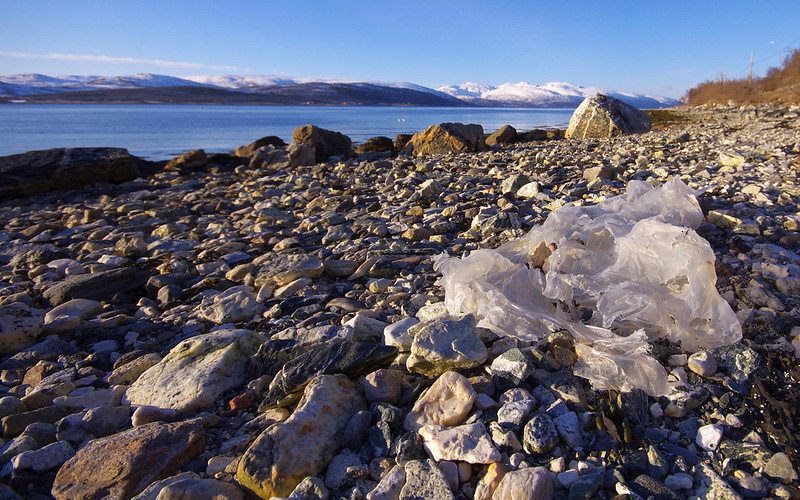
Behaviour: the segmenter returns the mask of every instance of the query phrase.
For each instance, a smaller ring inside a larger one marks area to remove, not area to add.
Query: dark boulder
[[[0,157],[0,199],[8,199],[45,193],[58,189],[76,188],[98,182],[105,183],[120,183],[134,179],[151,171],[153,164],[130,155],[126,149],[118,148],[58,148]]]
[[[320,128],[313,125],[306,125],[294,129],[292,143],[299,144],[306,144],[313,147],[316,161],[323,162],[327,160],[332,156],[349,156],[352,151],[352,143],[349,137],[340,133]]]
[[[372,153],[389,152],[394,150],[394,143],[390,138],[382,136],[378,136],[376,137],[372,137],[362,144],[358,145],[355,149],[355,154],[365,154]]]
[[[80,298],[101,301],[108,301],[117,293],[126,293],[141,289],[144,295],[144,288],[149,278],[149,273],[133,267],[108,270],[91,274],[69,275],[65,280],[50,287],[43,293],[44,297],[53,307],[76,298]]]
[[[256,151],[265,146],[270,146],[280,148],[286,146],[286,143],[280,138],[276,136],[265,136],[245,146],[241,146],[235,150],[235,156],[250,158]]]
[[[623,135],[642,133],[649,131],[651,127],[651,121],[648,115],[640,110],[617,99],[603,94],[598,94],[584,100],[575,111],[570,120],[565,136],[568,139],[605,138]]]

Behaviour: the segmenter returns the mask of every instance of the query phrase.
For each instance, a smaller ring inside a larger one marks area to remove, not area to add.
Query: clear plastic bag
[[[714,251],[694,230],[704,219],[694,192],[675,177],[658,189],[643,181],[630,181],[627,192],[593,206],[565,207],[551,213],[543,225],[532,229],[526,236],[493,249],[477,250],[462,258],[437,257],[434,264],[441,273],[446,305],[451,314],[475,313],[481,327],[525,340],[537,340],[555,330],[568,330],[578,343],[579,362],[574,373],[589,379],[595,388],[642,389],[653,395],[665,395],[671,391],[664,368],[648,354],[648,342],[661,337],[680,343],[689,352],[736,343],[741,337],[741,328],[734,312],[715,290]]]

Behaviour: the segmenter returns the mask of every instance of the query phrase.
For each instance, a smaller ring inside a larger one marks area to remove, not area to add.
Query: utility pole
[[[749,70],[748,85],[748,89],[751,90],[752,88],[752,77],[753,61],[753,57],[754,55],[751,51]]]

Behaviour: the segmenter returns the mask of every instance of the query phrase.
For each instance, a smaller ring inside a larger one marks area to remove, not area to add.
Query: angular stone
[[[421,499],[430,500],[453,500],[454,496],[444,475],[434,462],[430,460],[421,461],[413,460],[405,464],[405,470],[406,480],[399,497],[400,500],[417,500]]]
[[[271,384],[269,393],[261,406],[262,410],[280,402],[287,396],[302,390],[306,383],[318,375],[335,374],[341,373],[353,377],[372,371],[379,367],[387,365],[397,354],[396,348],[367,342],[329,341],[317,346],[287,362],[276,375]]]
[[[430,425],[420,428],[418,432],[424,441],[424,446],[432,458],[438,462],[445,460],[461,461],[473,464],[486,464],[497,462],[501,459],[500,452],[494,447],[483,423],[475,423],[446,428],[434,425]]]
[[[58,500],[87,499],[105,496],[112,498],[129,498],[141,492],[153,481],[167,477],[193,458],[202,450],[205,440],[205,431],[198,421],[187,421],[169,424],[154,423],[134,428],[106,437],[90,441],[59,469],[50,493]]]
[[[506,473],[498,485],[492,497],[495,500],[504,500],[508,499],[521,500],[550,500],[553,496],[553,483],[550,475],[544,468],[538,467],[534,468],[529,467]]]
[[[466,125],[458,123],[443,123],[429,127],[423,131],[416,134],[412,137],[409,145],[416,156],[429,155],[439,155],[452,154],[471,151],[479,151],[485,148],[482,126],[471,124]]]
[[[642,133],[651,130],[651,121],[647,114],[615,98],[601,94],[597,94],[584,100],[574,112],[571,118],[565,135],[566,139],[577,139],[611,137],[622,135]]]
[[[427,376],[436,376],[450,370],[465,369],[473,368],[483,363],[488,358],[488,352],[477,332],[475,316],[468,314],[458,321],[441,318],[428,323],[424,323],[411,328],[409,333],[413,338],[411,349],[411,355],[408,359],[407,364],[409,371],[423,374]]]
[[[140,405],[149,405],[186,412],[205,407],[213,402],[224,392],[245,382],[246,374],[245,365],[248,358],[255,353],[264,339],[260,334],[247,330],[222,330],[215,332],[196,336],[183,341],[170,350],[164,359],[140,375],[127,391],[124,400],[127,404]]]
[[[267,428],[246,451],[240,462],[236,476],[239,483],[263,498],[288,495],[304,477],[318,475],[333,457],[339,446],[339,437],[353,414],[365,406],[365,402],[353,383],[341,375],[323,375],[314,379],[307,385],[302,398],[296,409],[286,421]]]
[[[22,302],[18,302],[7,305],[0,306],[0,353],[6,353],[17,352],[34,344],[37,336],[41,333],[44,316],[44,311],[32,308]]]
[[[80,298],[101,301],[108,300],[118,293],[126,293],[144,288],[149,278],[149,274],[134,267],[128,267],[101,271],[96,273],[68,276],[65,280],[50,287],[44,291],[43,296],[51,305],[56,306],[76,298]]]
[[[404,428],[409,431],[416,431],[426,425],[433,425],[450,426],[462,424],[472,407],[475,397],[475,392],[467,379],[456,372],[445,372],[433,384],[415,403],[412,409],[405,418]]]
[[[254,284],[257,288],[266,284],[275,287],[279,287],[287,284],[297,279],[305,277],[310,278],[318,278],[323,274],[324,267],[319,258],[313,255],[297,254],[291,254],[278,256],[260,268]]]
[[[349,156],[352,151],[352,143],[349,137],[340,133],[320,128],[313,125],[304,125],[295,129],[293,133],[292,142],[296,144],[306,144],[313,147],[316,161],[321,162],[325,161],[332,156]]]

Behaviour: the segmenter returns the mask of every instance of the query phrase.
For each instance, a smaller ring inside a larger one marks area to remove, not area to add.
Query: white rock
[[[166,357],[140,375],[128,389],[124,399],[125,403],[135,405],[147,405],[174,409],[180,412],[187,412],[204,407],[214,402],[224,392],[243,383],[246,377],[246,362],[264,341],[264,336],[249,330],[221,330],[216,332],[195,336],[183,341],[170,350]]]
[[[408,333],[409,328],[419,323],[418,319],[411,317],[406,317],[401,320],[386,326],[383,332],[383,343],[388,346],[392,346],[396,347],[402,352],[406,352],[410,351],[413,339]]]
[[[689,369],[700,376],[706,377],[714,374],[717,369],[717,363],[713,356],[708,351],[700,351],[689,356],[687,364]]]
[[[684,473],[676,473],[676,474],[667,476],[664,480],[664,484],[669,488],[675,490],[681,490],[688,489],[692,488],[693,484],[693,479],[691,475]]]
[[[463,376],[456,372],[451,371],[441,375],[434,383],[416,402],[406,417],[404,426],[407,431],[416,431],[426,425],[452,426],[462,424],[472,407],[476,394],[469,381]]]
[[[23,452],[12,458],[11,462],[15,470],[21,469],[32,470],[35,472],[43,472],[60,467],[62,465],[75,454],[75,451],[69,443],[65,441],[57,441],[37,450]]]
[[[707,451],[712,452],[717,448],[723,436],[724,429],[722,425],[718,424],[709,424],[699,428],[697,432],[695,441],[698,446]]]
[[[476,423],[447,428],[436,425],[423,426],[418,432],[423,439],[425,448],[431,457],[438,462],[444,460],[462,461],[474,464],[486,464],[499,461],[501,457],[499,451],[494,447],[483,423]]]

